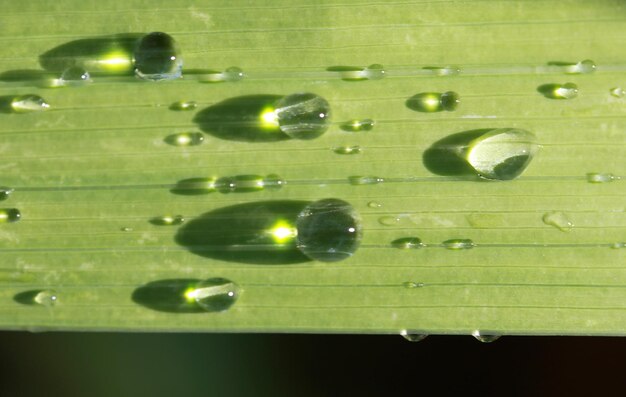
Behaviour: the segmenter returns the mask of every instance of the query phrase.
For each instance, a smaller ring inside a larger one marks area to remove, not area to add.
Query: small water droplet
[[[424,246],[420,238],[415,237],[406,237],[400,238],[395,240],[390,243],[395,248],[406,250],[423,248]]]
[[[567,232],[571,231],[573,229],[574,225],[567,215],[565,213],[558,211],[551,211],[553,212],[548,212],[543,215],[542,219],[545,224],[558,228],[560,231]]]
[[[371,201],[367,204],[369,208],[381,208],[382,206],[383,205],[379,202],[375,201]]]
[[[204,135],[199,132],[185,132],[169,135],[163,139],[168,144],[175,146],[179,146],[183,147],[188,146],[198,146],[204,142]]]
[[[198,306],[208,312],[220,312],[229,309],[238,299],[242,292],[241,288],[235,283],[230,280],[223,278],[211,278],[200,282],[187,291],[185,291],[185,298],[192,301],[195,301]]]
[[[2,201],[7,200],[12,193],[13,193],[13,189],[8,187],[0,187],[0,201]]]
[[[179,111],[189,111],[193,110],[197,108],[197,103],[194,101],[179,101],[172,103],[169,108],[172,110]]]
[[[150,219],[150,223],[159,226],[173,226],[180,225],[185,222],[184,216],[180,215],[165,215]]]
[[[460,151],[461,157],[465,159],[474,169],[481,178],[493,180],[510,180],[519,176],[526,168],[538,150],[535,136],[528,131],[512,128],[502,128],[491,130],[473,140],[464,148]]]
[[[623,88],[619,87],[615,87],[610,89],[610,94],[614,97],[618,98],[622,98],[626,95],[626,91]]]
[[[315,94],[309,93],[298,93],[283,97],[277,102],[273,113],[279,126],[281,131],[295,139],[302,139],[307,140],[317,138],[327,130],[330,125],[330,106],[325,99]]]
[[[30,94],[13,97],[11,101],[10,105],[12,112],[17,113],[42,112],[41,111],[49,110],[50,106],[41,96]]]
[[[268,174],[263,180],[263,186],[269,189],[279,189],[286,185],[286,180],[276,174]]]
[[[424,287],[425,284],[420,282],[416,282],[408,281],[403,283],[403,286],[408,289],[411,289]]]
[[[361,147],[357,145],[353,146],[345,146],[337,147],[332,149],[334,153],[338,154],[347,155],[351,155],[360,154],[362,151]]]
[[[216,191],[216,178],[210,177],[202,177],[198,178],[191,178],[178,181],[175,186],[172,190],[172,193],[187,195],[192,195],[207,194]]]
[[[129,227],[122,227],[120,230],[124,232],[129,232],[133,231],[133,228]]]
[[[218,178],[215,184],[216,189],[223,193],[242,192],[250,192],[259,191],[264,188],[264,178],[259,175],[239,175],[235,176]]]
[[[361,220],[359,215],[349,203],[338,199],[323,199],[307,205],[298,215],[296,220],[297,236],[297,246],[303,254],[314,260],[326,262],[336,262],[350,257],[357,251],[362,235]]]
[[[368,119],[363,119],[361,120],[351,120],[342,124],[341,124],[340,128],[345,131],[355,132],[362,131],[368,131],[372,130],[375,124],[374,120]]]
[[[433,113],[431,112],[449,111],[453,111],[458,107],[460,100],[458,93],[451,91],[442,93],[428,92],[424,93],[420,93],[408,99],[406,103],[407,107],[415,111]]]
[[[245,75],[242,69],[238,67],[228,67],[223,73],[225,82],[226,81],[233,81],[233,82],[242,80],[245,76]]]
[[[34,296],[33,301],[35,303],[47,307],[53,307],[57,302],[58,297],[56,292],[53,290],[41,290]]]
[[[401,220],[402,219],[398,216],[383,216],[378,219],[378,221],[381,225],[388,226],[396,226],[400,224]]]
[[[363,77],[366,79],[373,80],[377,80],[381,79],[385,77],[386,72],[382,64],[373,64],[366,67],[363,71]]]
[[[418,331],[416,331],[402,330],[400,334],[405,339],[410,342],[417,342],[421,341],[426,338],[428,334],[421,333]]]
[[[617,242],[612,244],[611,243],[611,248],[614,249],[619,249],[626,248],[626,242]]]
[[[483,343],[490,343],[495,341],[501,337],[503,335],[493,334],[486,334],[478,330],[476,330],[472,332],[472,336],[477,340]]]
[[[589,59],[586,59],[574,64],[564,65],[564,70],[566,74],[588,74],[592,73],[596,70],[596,66],[595,62]]]
[[[567,99],[575,99],[578,95],[578,86],[573,83],[569,82],[564,84],[547,84],[539,86],[537,90],[547,98],[552,99],[564,100]]]
[[[11,223],[19,221],[21,218],[21,213],[18,209],[14,208],[7,208],[3,209],[0,209],[0,224],[3,223]]]
[[[449,239],[451,240],[447,240],[442,243],[443,247],[450,250],[465,250],[474,248],[476,246],[474,242],[470,239]]]
[[[610,173],[588,173],[587,176],[587,181],[590,183],[605,183],[612,182],[617,179],[620,179],[614,175]]]
[[[162,32],[152,32],[142,37],[137,45],[133,54],[135,73],[139,78],[146,80],[163,80],[180,78],[182,75],[182,59],[178,53],[175,41],[170,35]]]
[[[446,66],[442,67],[438,66],[428,66],[421,69],[426,70],[427,70],[438,76],[447,76],[458,75],[461,71],[461,69],[457,66]]]
[[[68,68],[64,70],[60,78],[60,83],[67,86],[78,86],[87,84],[92,82],[90,74],[87,70],[79,66],[74,66]]]
[[[368,185],[379,184],[384,182],[384,178],[373,176],[350,176],[349,178],[348,176],[349,183],[353,185]]]

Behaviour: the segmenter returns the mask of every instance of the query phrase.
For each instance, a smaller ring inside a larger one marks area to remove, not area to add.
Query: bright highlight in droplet
[[[278,221],[273,227],[270,231],[272,235],[275,242],[279,244],[283,244],[297,237],[297,229],[285,221]]]
[[[268,107],[263,109],[260,116],[261,123],[261,127],[265,129],[275,129],[279,128],[278,117],[273,107]]]

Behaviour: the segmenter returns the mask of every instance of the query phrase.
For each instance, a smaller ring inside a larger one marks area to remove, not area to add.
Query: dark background
[[[624,395],[626,391],[626,338],[576,337],[504,337],[490,344],[483,344],[468,336],[431,336],[420,342],[411,343],[398,336],[312,335],[58,333],[0,332],[0,397],[25,396],[183,396],[364,396],[409,395],[592,396]]]

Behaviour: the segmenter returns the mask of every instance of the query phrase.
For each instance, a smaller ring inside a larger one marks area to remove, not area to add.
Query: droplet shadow
[[[135,289],[132,295],[132,300],[136,303],[153,310],[171,313],[204,313],[207,312],[193,300],[188,299],[185,294],[201,281],[197,279],[164,279],[150,282]]]
[[[295,239],[281,244],[277,243],[271,231],[280,222],[295,226],[296,217],[309,202],[301,201],[282,200],[284,201],[266,201],[247,203],[225,207],[208,212],[188,222],[179,229],[175,238],[177,243],[185,247],[194,254],[223,261],[256,264],[292,264],[311,261],[296,248]]]
[[[476,176],[476,172],[470,164],[459,156],[459,152],[464,148],[468,146],[471,141],[491,130],[492,129],[475,129],[453,134],[446,137],[432,144],[423,154],[423,163],[428,170],[435,174],[445,176],[464,176],[472,179],[481,180]]]
[[[36,298],[38,294],[44,291],[45,290],[38,289],[34,290],[30,290],[21,292],[13,296],[13,300],[18,303],[26,305],[37,305]]]
[[[11,105],[13,100],[15,97],[10,95],[8,96],[0,96],[0,113],[8,114],[13,113],[14,113],[13,109]]]
[[[197,113],[193,120],[199,127],[204,132],[220,139],[235,141],[254,142],[272,142],[290,139],[290,137],[281,131],[277,124],[273,125],[271,121],[265,120],[263,116],[265,112],[272,112],[274,104],[283,96],[260,94],[230,98],[208,107]]]
[[[346,81],[358,81],[367,80],[367,78],[363,75],[364,67],[341,65],[337,65],[326,68],[326,71],[339,73],[341,77],[341,80]]]

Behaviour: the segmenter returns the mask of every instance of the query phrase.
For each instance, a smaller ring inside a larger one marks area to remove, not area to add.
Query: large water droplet
[[[400,238],[395,240],[390,243],[395,248],[406,250],[413,249],[418,249],[424,247],[424,245],[420,239],[416,237],[406,237]]]
[[[543,222],[548,225],[555,227],[561,231],[568,232],[572,230],[574,226],[573,222],[569,218],[565,213],[558,211],[553,211],[544,214],[542,218]]]
[[[402,330],[400,334],[405,339],[410,342],[417,342],[421,341],[427,337],[428,337],[428,334],[425,334],[418,331],[404,330]]]
[[[588,183],[604,183],[613,182],[614,180],[621,179],[610,173],[589,173],[586,175]]]
[[[467,147],[461,150],[462,157],[471,165],[480,177],[493,180],[510,180],[519,176],[526,168],[538,150],[535,135],[525,130],[510,128],[502,128],[489,131],[470,142]]]
[[[183,147],[188,146],[197,146],[203,143],[204,139],[204,135],[199,132],[184,132],[170,135],[164,138],[164,141],[169,144],[175,146],[179,146]]]
[[[547,98],[552,99],[556,99],[560,100],[577,98],[578,94],[578,86],[573,83],[569,82],[564,84],[545,84],[538,87],[537,90]]]
[[[427,112],[454,111],[458,106],[460,102],[460,97],[456,92],[448,91],[449,92],[439,93],[429,92],[417,94],[406,101],[406,106],[413,110],[421,112]]]
[[[470,239],[449,239],[451,240],[447,240],[442,243],[443,247],[450,250],[465,250],[474,248],[476,246],[474,242]]]
[[[357,145],[353,146],[344,146],[333,148],[333,152],[337,154],[347,155],[351,155],[360,154],[362,151],[361,147]]]
[[[192,288],[185,292],[185,298],[194,300],[202,309],[208,312],[218,312],[227,310],[235,303],[241,294],[241,289],[236,283],[224,278],[212,278],[200,282]]]
[[[61,84],[68,86],[78,86],[87,84],[92,82],[89,72],[85,69],[79,66],[74,66],[68,68],[64,70],[60,78]]]
[[[139,78],[147,80],[160,80],[180,78],[182,75],[182,60],[178,53],[175,41],[170,35],[160,32],[152,32],[142,37],[138,43],[133,54],[135,73]]]
[[[172,110],[179,111],[189,111],[193,110],[197,108],[197,103],[194,101],[179,101],[172,103],[169,108]]]
[[[345,131],[357,132],[360,131],[369,131],[373,129],[375,122],[370,119],[364,119],[360,120],[351,120],[342,124],[341,124],[340,128]]]
[[[19,221],[21,218],[21,213],[18,209],[14,208],[7,208],[3,209],[0,209],[0,224],[3,223],[11,223]]]
[[[476,330],[472,332],[472,336],[479,341],[483,343],[490,343],[495,341],[501,337],[503,335],[493,334],[486,334],[478,330]]]
[[[184,224],[185,220],[184,216],[180,215],[165,215],[150,219],[150,223],[160,226],[174,226]]]
[[[0,187],[0,201],[2,201],[7,200],[12,193],[13,193],[13,189],[8,187]]]
[[[306,140],[317,138],[327,130],[330,125],[330,106],[325,99],[315,94],[309,93],[298,93],[283,97],[277,102],[273,113],[279,126],[281,131],[293,138]]]
[[[348,179],[349,183],[353,185],[368,185],[379,184],[384,182],[384,178],[373,176],[349,176]]]
[[[356,251],[360,243],[362,234],[360,217],[350,204],[338,199],[323,199],[308,205],[298,214],[296,222],[297,234],[297,247],[309,258],[325,262],[332,262],[341,260],[351,257]]]
[[[11,111],[15,113],[21,113],[38,112],[48,110],[50,106],[43,98],[37,95],[27,94],[13,97],[10,104]]]

